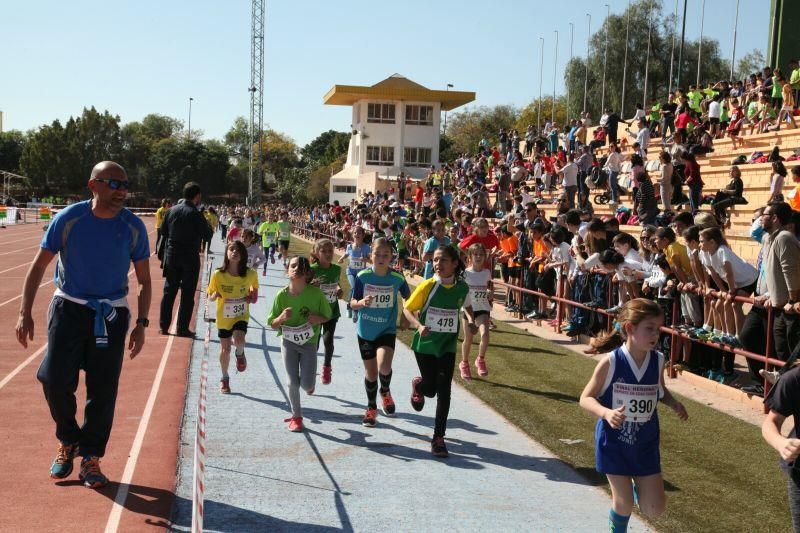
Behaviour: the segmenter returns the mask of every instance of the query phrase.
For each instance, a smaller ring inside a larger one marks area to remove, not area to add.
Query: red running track
[[[49,468],[56,451],[55,426],[50,416],[40,385],[35,376],[46,346],[46,313],[54,289],[52,281],[55,259],[43,279],[34,306],[35,334],[27,349],[18,344],[14,335],[24,277],[34,257],[43,234],[42,227],[26,225],[0,229],[0,442],[3,451],[0,461],[0,531],[57,531],[61,532],[138,531],[168,527],[175,486],[180,424],[182,416],[191,339],[158,335],[158,311],[164,284],[156,259],[152,258],[153,301],[149,315],[151,321],[143,351],[132,361],[126,354],[119,389],[113,431],[101,467],[112,482],[100,491],[86,488],[77,480],[78,459],[72,475],[66,480],[56,481],[49,478]],[[130,304],[135,317],[137,284],[131,268]],[[85,400],[83,377],[78,389],[78,422],[82,421],[82,406]],[[145,217],[152,249],[155,241],[154,219]],[[129,483],[119,483],[126,477]]]

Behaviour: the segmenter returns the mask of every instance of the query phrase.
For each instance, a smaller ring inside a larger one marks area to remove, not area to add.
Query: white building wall
[[[351,137],[346,165],[342,172],[331,178],[329,201],[338,200],[342,203],[348,202],[356,195],[333,193],[333,185],[355,185],[355,176],[376,172],[381,176],[397,176],[401,170],[418,179],[425,178],[429,169],[425,167],[403,167],[404,147],[431,148],[431,164],[439,167],[439,137],[441,116],[441,104],[434,102],[425,102],[378,100],[361,100],[352,106],[352,131],[358,132]],[[368,103],[395,104],[395,124],[367,123]],[[433,124],[429,126],[405,124],[405,110],[407,105],[433,106],[432,114]],[[367,146],[392,146],[394,150],[394,160],[391,166],[366,165]]]

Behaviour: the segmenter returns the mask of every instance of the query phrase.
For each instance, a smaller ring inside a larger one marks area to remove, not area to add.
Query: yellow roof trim
[[[430,90],[425,87],[398,75],[394,75],[372,86],[335,85],[323,96],[323,104],[328,105],[352,105],[359,100],[370,99],[380,99],[406,101],[440,102],[442,110],[449,111],[475,100],[475,92]]]

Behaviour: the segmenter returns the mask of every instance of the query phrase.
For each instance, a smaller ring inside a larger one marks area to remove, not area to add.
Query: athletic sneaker
[[[425,402],[425,397],[421,394],[416,391],[416,385],[422,382],[422,376],[418,376],[413,378],[411,383],[412,385],[412,391],[410,399],[411,403],[413,409],[418,412],[422,410],[424,406]]]
[[[220,393],[225,394],[230,394],[231,390],[229,384],[229,378],[222,378],[220,381]]]
[[[377,413],[377,409],[368,407],[365,412],[364,416],[362,420],[362,425],[366,427],[375,427],[376,423]]]
[[[431,444],[431,453],[435,456],[444,458],[449,456],[449,454],[443,437],[433,437]]]
[[[51,466],[50,477],[54,479],[63,479],[69,476],[73,470],[73,462],[78,450],[78,445],[76,444],[70,445],[59,443],[58,448],[58,453]]]
[[[321,382],[323,385],[327,385],[331,383],[332,367],[327,365],[323,365],[322,369],[321,378]]]
[[[84,484],[86,487],[95,489],[103,487],[108,483],[108,479],[101,471],[99,466],[100,458],[95,456],[88,457],[84,457],[81,463],[79,478]]]
[[[468,381],[472,379],[470,367],[469,363],[465,361],[461,361],[459,365],[460,373],[462,380]]]
[[[764,397],[764,389],[762,385],[758,384],[754,384],[742,387],[741,390],[746,393],[752,395]]]
[[[775,371],[768,371],[764,369],[759,370],[759,375],[771,384],[775,384],[778,380],[780,376],[779,372]]]
[[[301,432],[304,430],[303,421],[303,417],[291,417],[283,420],[288,423],[288,430],[292,432]]]
[[[247,361],[244,352],[240,355],[241,354],[236,354],[236,367],[238,372],[243,372],[246,370],[247,366]]]
[[[274,255],[271,255],[270,258],[271,263],[273,264],[275,263],[275,259]]]
[[[381,397],[382,401],[382,411],[384,415],[388,417],[392,417],[395,415],[396,409],[395,403],[391,395],[390,391],[380,392]]]
[[[484,377],[488,375],[488,370],[486,365],[485,358],[481,357],[477,357],[475,361],[475,365],[478,371],[479,376]]]

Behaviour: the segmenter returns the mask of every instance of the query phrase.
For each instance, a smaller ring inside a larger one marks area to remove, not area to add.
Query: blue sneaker
[[[50,477],[54,479],[63,479],[69,476],[73,470],[73,463],[78,451],[78,445],[76,444],[70,445],[59,443],[58,448],[58,453],[51,466]]]
[[[79,475],[79,479],[83,482],[86,487],[95,489],[104,487],[108,482],[108,478],[101,472],[99,464],[101,458],[94,456],[84,457],[81,463],[81,469]]]

